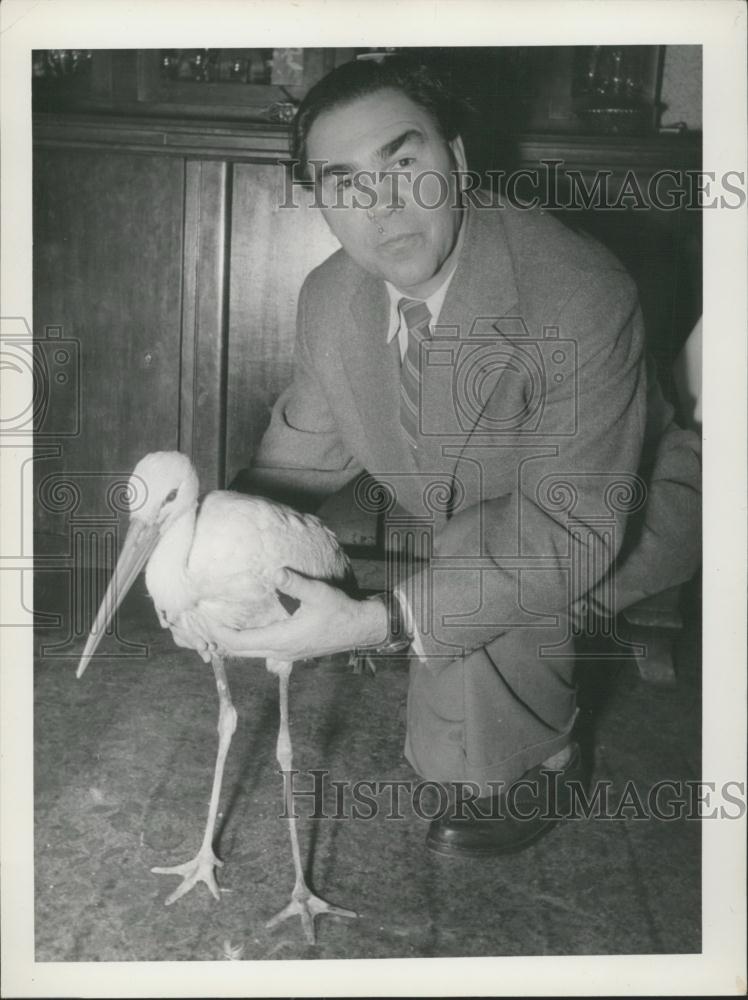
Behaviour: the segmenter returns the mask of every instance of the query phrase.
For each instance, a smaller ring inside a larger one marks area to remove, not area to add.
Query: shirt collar
[[[398,304],[403,297],[402,293],[389,282],[385,282],[390,300],[390,316],[387,337],[388,343],[392,340],[400,327],[401,319]],[[431,296],[424,300],[429,310],[431,317],[431,326],[436,325],[450,284],[456,268],[453,267],[451,272],[444,282]]]
[[[451,265],[449,274],[436,291],[424,301],[428,308],[431,315],[431,323],[432,327],[436,325],[444,303],[448,289],[456,269],[461,248],[460,244]],[[398,306],[401,299],[406,296],[389,282],[385,281],[390,303],[390,314],[386,342],[390,343],[397,333],[401,325],[401,318]],[[461,230],[459,239],[461,245],[463,234]],[[465,227],[465,220],[463,219],[462,231]]]

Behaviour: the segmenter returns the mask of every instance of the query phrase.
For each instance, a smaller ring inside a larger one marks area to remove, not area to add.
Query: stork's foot
[[[171,867],[155,867],[151,868],[152,873],[183,876],[183,881],[177,888],[165,901],[165,905],[169,906],[188,892],[199,882],[205,882],[213,896],[220,901],[220,893],[216,882],[214,868],[223,866],[223,862],[216,858],[212,850],[202,851],[192,860],[186,863]]]
[[[301,890],[294,890],[291,902],[282,910],[266,922],[266,928],[270,929],[289,918],[299,914],[308,944],[315,944],[315,933],[314,918],[323,913],[350,918],[357,918],[358,914],[354,911],[333,905],[310,892],[305,885]]]

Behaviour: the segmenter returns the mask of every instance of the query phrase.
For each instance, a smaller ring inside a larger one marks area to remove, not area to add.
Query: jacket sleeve
[[[611,271],[602,286],[591,281],[577,289],[558,314],[559,336],[575,349],[574,374],[559,387],[549,375],[543,398],[542,423],[536,435],[513,434],[493,442],[472,435],[463,455],[482,462],[485,486],[482,501],[455,513],[436,537],[429,566],[401,584],[400,592],[408,601],[425,657],[450,659],[487,644],[512,626],[548,624],[608,571],[621,545],[628,515],[643,501],[641,481],[637,478],[645,425],[646,393],[643,323],[633,282],[624,274]],[[496,494],[490,482],[506,482],[505,473],[496,478],[493,469],[513,468],[513,487]],[[497,407],[505,387],[500,379],[493,391]]]
[[[297,315],[297,333],[294,356],[294,372],[292,382],[278,398],[272,411],[270,424],[261,441],[249,474],[249,482],[254,489],[306,509],[314,508],[326,497],[341,488],[361,471],[361,466],[345,447],[315,367],[313,354],[309,344],[306,317],[307,282],[300,293]]]
[[[699,435],[692,429],[683,428],[676,423],[673,406],[663,397],[653,360],[648,358],[647,425],[643,449],[641,471],[647,485],[646,503],[629,521],[623,544],[613,567],[585,596],[583,611],[589,606],[599,616],[610,617],[637,603],[690,580],[701,562],[701,444]]]

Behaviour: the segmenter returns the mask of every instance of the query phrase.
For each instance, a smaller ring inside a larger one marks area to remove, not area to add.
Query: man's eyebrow
[[[411,128],[402,133],[380,147],[375,154],[378,159],[382,160],[386,160],[393,156],[403,145],[409,141],[414,140],[418,142],[422,142],[424,137],[422,132],[419,129]]]
[[[424,138],[423,133],[418,129],[412,128],[405,131],[383,145],[373,154],[380,160],[385,161],[391,157],[406,143],[411,140],[422,142]],[[345,175],[355,172],[355,166],[345,163],[325,163],[321,165],[320,175],[322,179],[332,175]]]

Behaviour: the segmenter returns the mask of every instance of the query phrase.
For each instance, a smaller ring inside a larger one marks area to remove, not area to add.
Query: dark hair
[[[307,164],[306,146],[309,133],[314,123],[320,115],[334,108],[384,89],[399,90],[430,115],[444,139],[451,142],[460,132],[459,123],[464,116],[465,108],[464,103],[455,98],[431,65],[414,56],[397,54],[385,56],[381,61],[371,59],[358,60],[343,64],[324,77],[311,88],[301,103],[292,123],[291,140],[291,152],[293,159],[299,162],[301,170],[305,172]]]

